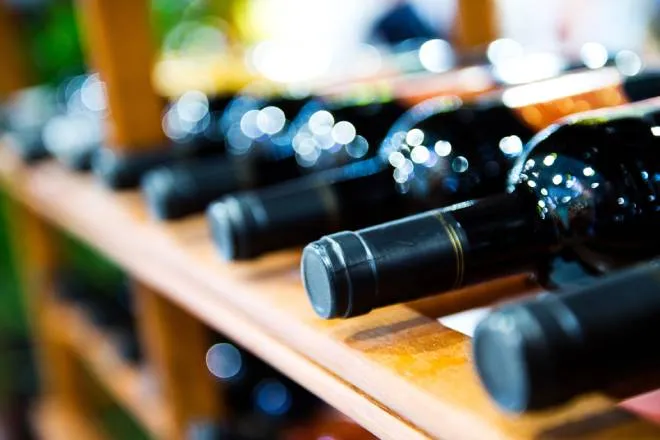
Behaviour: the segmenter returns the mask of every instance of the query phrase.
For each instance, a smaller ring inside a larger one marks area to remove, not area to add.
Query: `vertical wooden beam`
[[[130,152],[153,148],[163,144],[164,136],[161,125],[161,115],[164,102],[157,95],[153,87],[151,78],[154,59],[154,47],[149,18],[149,0],[78,0],[80,19],[87,44],[87,54],[90,65],[97,69],[106,86],[111,118],[110,135],[107,143],[109,147],[122,152]]]
[[[454,44],[462,51],[476,50],[486,45],[497,38],[498,33],[497,10],[496,0],[459,0],[457,4],[457,9],[456,20],[454,30]]]
[[[52,276],[57,260],[57,255],[52,236],[53,232],[44,220],[12,200],[9,204],[9,222],[14,254],[16,258],[26,309],[34,336],[39,371],[45,393],[81,413],[86,413],[88,409],[87,389],[80,378],[81,368],[74,355],[53,330],[62,324],[53,321],[57,317],[53,315]]]
[[[192,425],[196,423],[211,423],[220,421],[225,414],[215,381],[206,368],[205,359],[206,352],[209,347],[208,330],[201,322],[144,284],[135,283],[134,293],[137,315],[140,319],[140,334],[147,358],[160,381],[161,390],[170,407],[176,431],[174,438],[186,438]]]
[[[0,60],[2,60],[0,64],[0,99],[14,91],[31,85],[31,79],[28,58],[24,49],[20,43],[20,39],[18,28],[6,2],[0,0]]]

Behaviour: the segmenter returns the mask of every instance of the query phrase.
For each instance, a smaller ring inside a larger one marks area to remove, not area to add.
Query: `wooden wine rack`
[[[75,174],[52,161],[27,168],[12,152],[0,145],[0,183],[14,201],[13,233],[20,258],[45,386],[44,397],[34,416],[43,438],[106,438],[87,418],[86,395],[77,382],[80,362],[155,439],[184,439],[191,422],[223,418],[223,403],[215,391],[205,365],[204,324],[224,333],[382,438],[411,440],[428,438],[503,439],[560,438],[628,439],[659,438],[660,428],[624,411],[606,396],[590,395],[557,410],[526,416],[509,416],[496,409],[478,383],[470,358],[470,339],[441,325],[436,318],[532,288],[520,279],[511,279],[405,305],[392,306],[355,319],[340,321],[320,321],[309,307],[299,276],[299,251],[280,252],[254,262],[227,264],[216,255],[203,215],[167,224],[151,220],[137,191],[116,193],[104,188],[89,175]],[[127,152],[163,139],[159,122],[153,116],[158,104],[146,78],[149,55],[146,0],[81,0],[80,5],[90,39],[91,62],[106,80],[115,124],[110,144]],[[157,379],[158,389],[144,391],[143,373],[121,361],[108,337],[90,324],[82,315],[50,294],[49,276],[58,258],[52,236],[54,228],[71,233],[121,265],[137,282],[136,293],[140,332],[151,374]],[[129,64],[115,48],[128,43],[132,45]]]

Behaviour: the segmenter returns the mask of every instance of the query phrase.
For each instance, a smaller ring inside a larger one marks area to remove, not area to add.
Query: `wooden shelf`
[[[150,383],[146,374],[124,360],[117,351],[116,346],[109,336],[105,334],[86,319],[84,315],[73,307],[54,302],[48,311],[47,324],[50,332],[55,335],[73,351],[98,381],[125,409],[131,413],[154,438],[171,438],[173,430],[171,413],[154,384]]]
[[[102,188],[89,175],[74,175],[51,162],[27,169],[8,150],[0,148],[0,177],[11,194],[42,216],[90,243],[125,267],[128,271],[216,329],[228,335],[381,437],[394,439],[439,438],[509,438],[522,439],[559,437],[616,438],[646,438],[660,436],[660,429],[625,412],[605,397],[596,395],[584,398],[560,410],[521,417],[507,416],[496,409],[480,387],[471,365],[469,339],[442,326],[435,318],[483,303],[514,288],[522,290],[522,282],[499,283],[407,305],[389,307],[356,319],[328,322],[316,318],[308,304],[298,275],[298,252],[284,252],[250,263],[226,264],[216,256],[203,216],[167,224],[150,220],[138,194],[134,192],[116,194]]]
[[[90,420],[84,418],[75,410],[67,406],[67,405],[52,398],[46,398],[37,404],[32,413],[32,422],[36,429],[36,434],[40,439],[47,440],[69,440],[74,439],[97,440],[104,440],[109,438]]]

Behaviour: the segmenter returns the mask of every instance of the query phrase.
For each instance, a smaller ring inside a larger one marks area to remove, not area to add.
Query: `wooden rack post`
[[[498,31],[497,14],[497,9],[495,0],[458,0],[456,19],[454,30],[454,44],[461,50],[466,51],[483,47],[497,38]]]
[[[161,126],[161,115],[163,103],[154,90],[151,79],[154,57],[154,52],[149,17],[149,0],[78,0],[79,11],[87,42],[87,53],[89,62],[99,73],[105,84],[111,116],[111,128],[107,146],[116,150],[127,153],[152,148],[163,145],[164,136]]]
[[[109,147],[128,154],[163,144],[164,137],[161,125],[161,115],[163,103],[154,90],[151,76],[154,54],[149,21],[149,0],[79,0],[79,9],[88,40],[87,52],[90,60],[105,81],[113,129],[107,143]],[[165,396],[174,428],[174,438],[185,438],[191,425],[196,423],[215,422],[221,415],[220,398],[204,363],[206,349],[203,325],[146,286],[136,282],[135,297],[142,337],[149,364],[153,366]]]
[[[55,402],[58,406],[62,406],[73,413],[87,414],[89,410],[90,396],[84,382],[80,380],[81,374],[80,366],[76,361],[74,354],[51,330],[55,328],[50,320],[51,316],[50,311],[54,304],[52,278],[57,259],[57,252],[53,244],[52,229],[44,220],[17,202],[11,202],[8,220],[24,296],[24,300],[33,333],[37,351],[38,364],[45,397],[44,402]]]
[[[187,438],[193,425],[219,422],[223,413],[218,395],[219,389],[205,365],[205,355],[209,345],[207,328],[200,321],[166,299],[151,288],[137,281],[134,286],[137,315],[142,317],[139,322],[142,341],[148,360],[161,382],[162,392],[167,402],[170,402],[170,410],[176,438]]]
[[[19,42],[18,29],[12,17],[6,2],[0,2],[0,58],[2,61],[0,71],[0,99],[12,92],[19,89],[30,85],[30,71],[28,64],[27,57]]]

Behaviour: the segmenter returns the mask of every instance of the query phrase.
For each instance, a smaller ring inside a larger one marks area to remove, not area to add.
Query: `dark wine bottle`
[[[303,254],[302,269],[305,286],[315,310],[324,318],[355,316],[379,307],[453,289],[506,275],[520,273],[536,273],[542,281],[547,275],[549,261],[560,252],[572,253],[584,266],[597,271],[602,271],[653,256],[660,248],[654,228],[658,221],[656,173],[660,172],[659,136],[660,100],[650,100],[638,104],[573,116],[541,132],[530,141],[509,174],[510,192],[431,211],[354,232],[342,232],[327,236],[307,246]]]
[[[14,93],[3,106],[2,110],[4,123],[2,142],[18,154],[25,163],[34,163],[49,156],[42,140],[43,125],[58,112],[57,95],[53,86],[42,85]]]
[[[272,101],[248,96],[241,97],[227,109],[223,118],[223,129],[226,135],[228,158],[177,165],[154,171],[143,181],[143,191],[152,211],[160,218],[174,218],[204,210],[210,202],[225,194],[239,190],[266,186],[372,156],[376,153],[376,146],[385,135],[389,126],[410,106],[409,102],[446,88],[457,86],[457,81],[440,78],[433,73],[363,84],[328,88],[321,99],[280,98]],[[419,84],[419,90],[410,91],[413,81]],[[372,124],[372,118],[377,115],[382,124]]]
[[[129,288],[126,282],[109,285],[99,280],[94,280],[85,272],[78,268],[62,268],[56,271],[53,281],[54,291],[57,297],[79,309],[93,325],[104,331],[112,340],[121,356],[130,363],[141,363],[142,353],[134,318],[128,300]]]
[[[307,98],[286,97],[268,98],[245,95],[238,97],[228,105],[220,121],[220,126],[226,145],[227,157],[200,158],[157,168],[145,175],[141,187],[150,210],[156,218],[178,218],[193,212],[201,211],[219,195],[241,188],[248,188],[261,182],[272,182],[282,180],[288,175],[296,172],[296,165],[290,161],[290,139],[293,128],[292,122],[295,117],[308,102]]]
[[[226,150],[221,128],[221,119],[224,110],[231,101],[232,97],[228,95],[209,97],[198,91],[192,91],[184,94],[173,102],[164,113],[162,124],[169,143],[166,147],[158,146],[139,153],[124,154],[108,148],[101,148],[92,159],[92,169],[102,182],[114,189],[125,189],[137,186],[145,173],[152,169],[171,163],[222,155]]]
[[[477,326],[473,342],[474,361],[481,381],[492,398],[503,408],[509,411],[520,412],[543,409],[564,403],[583,393],[609,389],[646,373],[656,371],[660,364],[660,355],[653,347],[660,330],[660,261],[656,260],[600,279],[587,286],[553,294],[544,294],[534,298],[505,305],[491,313]]]
[[[576,73],[528,85],[513,87],[472,101],[443,98],[431,100],[414,107],[392,127],[381,146],[379,157],[366,161],[269,188],[226,196],[209,209],[209,217],[217,246],[226,259],[249,259],[266,252],[307,243],[325,234],[344,229],[356,229],[436,207],[443,206],[504,191],[508,172],[523,146],[537,130],[564,115],[586,109],[611,106],[627,101],[636,101],[660,94],[660,73],[647,72],[625,79],[612,68],[598,71]]]
[[[73,170],[83,171],[90,169],[92,156],[100,147],[104,134],[104,120],[106,112],[106,103],[103,86],[98,74],[76,75],[58,86],[58,99],[61,103],[59,114],[55,115],[46,122],[42,131],[42,140],[46,149],[54,158]]]
[[[231,415],[229,424],[225,427],[227,432],[240,438],[274,438],[274,434],[289,424],[298,422],[310,416],[320,405],[319,399],[272,368],[261,360],[230,342],[223,340],[209,348],[206,359],[209,370],[218,378],[223,395],[228,403],[228,410]]]

